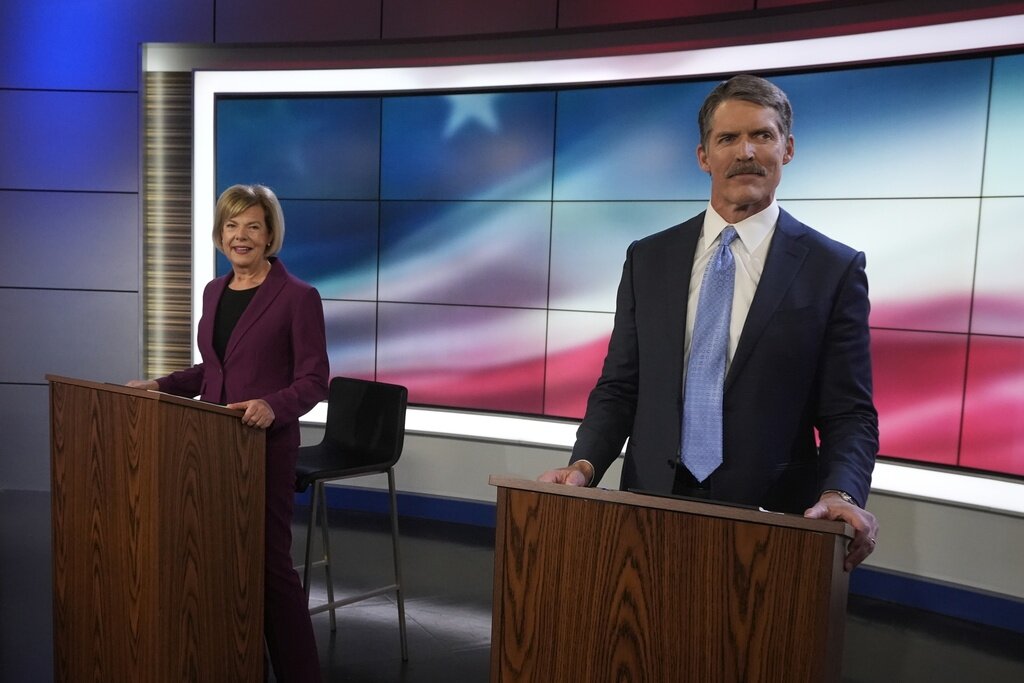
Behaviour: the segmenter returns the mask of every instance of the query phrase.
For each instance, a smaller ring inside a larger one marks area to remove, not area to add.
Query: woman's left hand
[[[267,402],[261,399],[253,399],[251,400],[228,404],[226,407],[230,409],[243,410],[242,422],[247,425],[263,429],[269,428],[275,419],[275,413]]]

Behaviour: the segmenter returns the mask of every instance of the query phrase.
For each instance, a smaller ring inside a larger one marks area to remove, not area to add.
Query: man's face
[[[725,100],[713,113],[706,146],[698,145],[697,154],[700,167],[712,176],[711,204],[729,222],[737,222],[766,208],[771,202],[782,175],[782,166],[791,160],[794,150],[794,141],[791,135],[783,140],[776,112],[772,109],[743,100]]]

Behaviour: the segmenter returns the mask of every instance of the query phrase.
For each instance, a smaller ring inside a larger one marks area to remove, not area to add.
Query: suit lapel
[[[664,286],[667,295],[661,298],[665,309],[660,319],[665,326],[664,333],[667,340],[667,348],[675,350],[669,356],[671,360],[670,371],[680,379],[680,396],[682,391],[683,353],[687,321],[689,288],[697,244],[703,228],[704,211],[688,221],[680,225],[678,239],[672,241],[661,256],[666,259],[665,267],[657,272],[665,272]]]
[[[229,276],[222,276],[213,280],[210,285],[204,292],[203,308],[204,314],[198,327],[197,341],[204,363],[220,364],[221,360],[213,349],[213,341],[216,312],[221,298],[230,278]]]
[[[278,260],[274,258],[272,267],[266,278],[243,313],[231,334],[224,356],[225,363],[244,336],[266,311],[285,285],[286,281],[286,273],[283,266]]]
[[[742,330],[735,354],[723,386],[727,390],[750,356],[766,326],[778,308],[807,255],[809,249],[800,242],[805,232],[800,223],[785,211],[781,211],[758,286]]]

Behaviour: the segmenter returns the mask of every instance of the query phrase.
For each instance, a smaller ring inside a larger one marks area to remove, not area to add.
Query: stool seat
[[[369,450],[345,449],[334,444],[323,443],[301,448],[299,460],[296,466],[296,492],[302,493],[318,480],[330,480],[385,472],[387,468],[379,463],[387,461],[388,454]]]

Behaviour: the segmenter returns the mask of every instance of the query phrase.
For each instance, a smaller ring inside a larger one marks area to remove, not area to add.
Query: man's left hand
[[[816,504],[806,510],[804,516],[809,518],[841,520],[851,525],[855,531],[855,536],[848,546],[843,568],[848,572],[858,565],[874,551],[879,529],[876,517],[866,510],[844,500],[837,492],[824,492]]]

